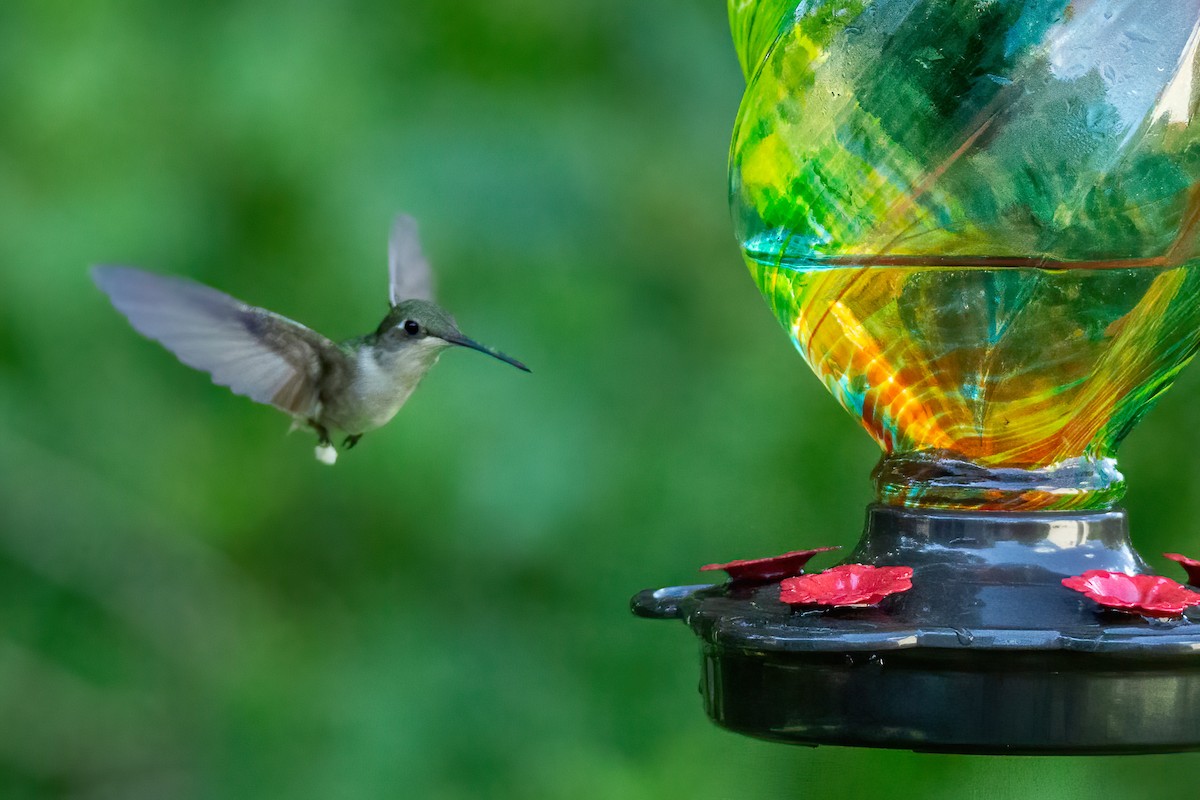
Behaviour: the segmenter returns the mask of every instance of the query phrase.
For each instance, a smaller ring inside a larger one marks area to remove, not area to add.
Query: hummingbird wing
[[[389,240],[389,292],[391,305],[395,305],[404,300],[417,299],[432,301],[434,292],[432,270],[420,246],[417,222],[412,216],[401,214],[394,220]]]
[[[337,347],[331,340],[300,324],[265,309],[254,307],[209,287],[179,277],[165,276],[127,267],[99,266],[92,268],[93,280],[137,331],[165,346],[186,365],[208,372],[215,383],[229,387],[234,392],[298,416],[315,417],[320,412],[319,384],[329,362],[336,356]]]

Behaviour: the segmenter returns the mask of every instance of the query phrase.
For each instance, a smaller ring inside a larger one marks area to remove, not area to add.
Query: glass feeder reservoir
[[[821,604],[796,575],[643,592],[633,599],[636,613],[685,620],[701,638],[704,656],[702,688],[710,716],[727,727],[771,739],[966,752],[1137,752],[1200,748],[1200,625],[1187,589],[1157,583],[1129,542],[1115,449],[1200,346],[1200,126],[1196,123],[1200,0],[981,0],[730,0],[730,21],[747,84],[729,158],[731,202],[736,233],[755,282],[812,371],[883,449],[864,537],[846,562],[845,582],[865,581],[854,569],[910,567],[911,586],[864,603]]]

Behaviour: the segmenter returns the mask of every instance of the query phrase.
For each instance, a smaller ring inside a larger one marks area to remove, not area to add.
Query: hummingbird
[[[529,373],[526,365],[461,333],[453,317],[433,301],[433,274],[419,242],[416,220],[402,214],[393,222],[389,242],[389,309],[379,326],[368,334],[336,342],[299,323],[268,310],[254,306],[189,279],[120,266],[93,266],[92,279],[137,331],[163,345],[184,364],[209,373],[215,383],[258,402],[273,406],[293,417],[292,429],[310,427],[317,434],[316,458],[324,464],[334,464],[338,456],[330,435],[334,430],[344,434],[343,447],[350,450],[365,433],[391,421],[444,350],[454,345],[480,351]]]

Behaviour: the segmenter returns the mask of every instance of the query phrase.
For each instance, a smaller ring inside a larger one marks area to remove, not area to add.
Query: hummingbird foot
[[[318,434],[318,446],[327,446],[331,445],[331,439],[328,430],[320,423],[315,419],[310,418],[306,421],[308,425]]]
[[[344,440],[343,445],[348,450],[354,447],[362,437],[363,434],[348,435]]]
[[[326,465],[333,465],[337,459],[337,451],[332,444],[328,431],[325,427],[316,420],[309,418],[308,425],[314,429],[318,435],[318,441],[315,451],[315,456],[317,460]]]

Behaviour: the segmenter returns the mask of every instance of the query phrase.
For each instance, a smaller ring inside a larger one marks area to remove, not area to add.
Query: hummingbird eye
[[[411,336],[414,336],[418,334],[420,330],[419,324],[415,321],[410,319],[405,321],[403,324],[404,331]]]

